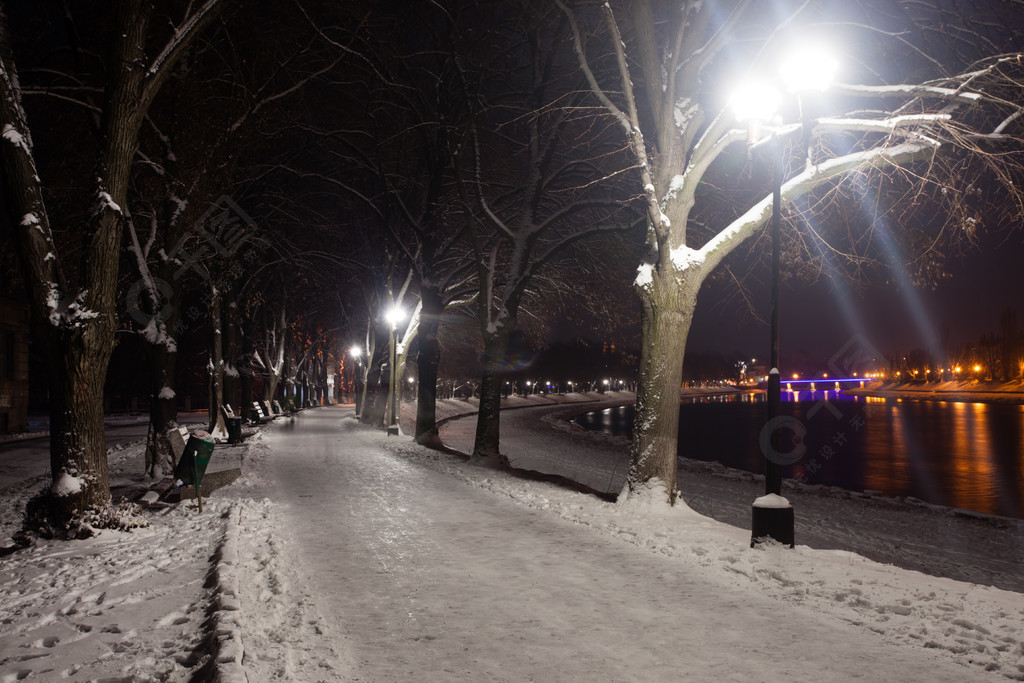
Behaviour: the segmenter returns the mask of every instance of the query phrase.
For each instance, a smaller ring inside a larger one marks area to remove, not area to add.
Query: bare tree
[[[220,9],[219,0],[190,4],[168,36],[164,26],[149,25],[155,6],[138,0],[126,0],[109,5],[112,16],[110,58],[107,65],[91,196],[92,212],[80,225],[63,227],[78,232],[78,243],[72,251],[58,249],[53,221],[43,199],[43,182],[37,171],[32,134],[25,112],[5,12],[0,10],[0,120],[4,130],[0,154],[4,170],[4,186],[21,264],[26,275],[34,334],[52,368],[51,393],[51,469],[53,481],[47,503],[52,533],[73,535],[89,532],[82,520],[89,510],[106,508],[110,501],[109,478],[103,434],[102,388],[114,341],[116,285],[130,173],[137,146],[138,133],[148,109],[183,52]]]
[[[190,323],[210,321],[210,331],[225,333],[224,344],[215,334],[211,339],[213,354],[224,356],[211,365],[211,432],[224,420],[219,411],[224,392],[236,402],[238,306],[229,280],[220,276],[211,288],[210,275],[243,265],[242,256],[251,256],[257,228],[232,198],[263,171],[247,162],[247,151],[264,147],[258,127],[299,99],[305,88],[338,65],[341,57],[326,55],[317,36],[301,36],[305,26],[297,12],[277,11],[270,17],[240,11],[226,18],[212,38],[198,40],[186,58],[187,64],[171,73],[172,85],[160,100],[160,110],[150,112],[142,129],[133,186],[129,196],[128,246],[138,279],[129,290],[127,306],[149,348],[153,371],[153,399],[150,414],[156,439],[147,455],[147,471],[170,463],[170,450],[163,436],[176,420],[175,377],[179,331]],[[212,305],[216,300],[224,318],[183,321],[181,307],[187,287],[195,285],[197,273]],[[226,212],[235,224],[214,225]]]
[[[884,188],[898,207],[933,196],[950,217],[944,228],[972,226],[966,200],[955,179],[967,169],[985,173],[1006,200],[1006,215],[1020,216],[1019,167],[1021,55],[1001,53],[1005,45],[991,35],[993,13],[981,16],[975,25],[955,13],[920,17],[929,10],[920,3],[889,3],[895,17],[873,7],[860,16],[815,14],[816,3],[798,4],[782,22],[761,4],[747,1],[588,3],[555,0],[571,23],[574,49],[593,96],[619,123],[632,154],[633,177],[647,217],[647,255],[639,266],[635,286],[643,305],[642,353],[628,492],[656,489],[671,504],[676,500],[679,391],[686,340],[701,285],[729,254],[761,228],[770,217],[773,197],[738,191],[709,211],[706,204],[714,199],[709,180],[719,178],[721,162],[744,152],[748,132],[738,126],[720,91],[730,69],[772,81],[774,74],[759,72],[798,33],[813,25],[826,32],[829,21],[863,30],[877,53],[889,39],[898,47],[864,84],[834,86],[836,100],[849,108],[839,116],[805,111],[798,124],[770,126],[766,132],[790,150],[780,199],[790,205],[789,221],[798,222],[801,205],[817,212],[841,206],[842,191],[880,207],[870,212],[869,224],[884,214],[883,197],[863,188]],[[973,55],[969,64],[947,49],[945,63],[926,50],[936,36],[928,29],[944,22],[958,27],[951,47]],[[756,66],[737,67],[729,57],[739,54]],[[907,82],[899,67],[914,68],[916,81]],[[827,3],[830,12],[861,6]],[[899,31],[880,23],[882,15],[887,22],[903,22]],[[833,248],[837,255],[856,258],[856,254]],[[728,208],[743,201],[744,211]]]
[[[501,390],[508,368],[508,348],[525,300],[542,285],[544,269],[573,245],[598,235],[625,231],[635,219],[617,186],[613,163],[622,145],[611,142],[613,121],[583,108],[576,90],[583,84],[559,57],[567,26],[558,15],[532,3],[524,3],[523,20],[508,27],[507,34],[518,43],[506,48],[520,60],[508,68],[499,96],[485,90],[483,96],[493,98],[469,130],[460,155],[460,177],[467,213],[467,225],[477,271],[479,293],[475,297],[478,322],[483,340],[484,354],[474,455],[507,466],[499,451]]]

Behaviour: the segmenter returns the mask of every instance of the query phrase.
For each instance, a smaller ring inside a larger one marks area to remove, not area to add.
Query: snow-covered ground
[[[238,448],[217,447],[210,469],[241,463],[244,477],[206,499],[202,515],[190,503],[146,512],[150,528],[70,543],[43,542],[0,558],[0,679],[141,681],[162,680],[314,681],[809,680],[835,679],[947,681],[1024,679],[1024,594],[878,564],[850,551],[749,546],[749,532],[684,509],[666,510],[639,498],[623,505],[482,468],[355,423],[350,407],[307,410],[293,420],[279,420]],[[529,428],[546,445],[536,451],[596,473],[593,443],[525,410],[508,412],[506,444]],[[141,483],[141,443],[111,453],[112,469],[125,491]],[[6,487],[0,517],[5,535],[14,529],[26,496],[42,483],[40,477]]]
[[[796,509],[796,536],[799,543],[817,548],[852,551],[874,560],[937,575],[1024,592],[1024,521],[941,507],[914,500],[898,500],[870,493],[784,481],[785,494]],[[628,465],[628,439],[581,429],[567,420],[587,406],[556,410],[538,408],[505,412],[502,419],[503,450],[516,467],[564,476],[599,491],[617,494],[624,484]],[[711,518],[745,529],[750,529],[752,500],[764,493],[763,477],[710,462],[680,460],[679,486],[689,507]],[[445,443],[466,453],[472,448],[475,419],[448,421],[441,427]],[[633,401],[633,394],[621,394],[610,398]]]

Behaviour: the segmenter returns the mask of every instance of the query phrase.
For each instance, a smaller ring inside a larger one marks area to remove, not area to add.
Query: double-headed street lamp
[[[390,405],[390,419],[387,429],[387,435],[398,435],[399,431],[396,402],[397,394],[397,368],[396,335],[397,324],[405,319],[405,312],[400,308],[396,306],[386,311],[385,320],[390,324],[390,372],[391,376],[389,401]]]
[[[781,196],[783,178],[782,149],[776,132],[772,132],[770,143],[772,165],[771,270],[770,369],[768,377],[766,423],[761,432],[761,447],[765,455],[765,495],[754,501],[752,512],[752,544],[767,537],[792,547],[794,543],[794,513],[789,501],[781,496],[782,467],[796,461],[804,451],[781,452],[780,431],[787,428],[800,433],[803,427],[793,419],[781,416],[781,379],[779,367],[779,294]],[[784,61],[780,70],[787,92],[796,93],[826,90],[836,70],[836,62],[822,50],[804,49]],[[738,90],[732,102],[736,119],[748,123],[748,144],[755,144],[759,139],[762,124],[771,123],[782,97],[768,82],[761,81]],[[805,106],[800,101],[802,146],[810,163],[808,120]]]

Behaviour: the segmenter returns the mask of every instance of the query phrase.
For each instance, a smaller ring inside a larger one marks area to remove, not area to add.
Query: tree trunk
[[[500,429],[501,392],[505,365],[502,361],[506,359],[510,334],[504,330],[511,328],[501,328],[497,333],[485,335],[484,344],[484,369],[480,389],[480,399],[473,455],[493,461],[504,467],[509,467],[509,462],[499,451]]]
[[[437,334],[444,306],[440,294],[433,289],[425,288],[421,292],[422,308],[420,324],[418,362],[418,387],[415,438],[417,443],[433,448],[441,448],[436,418],[437,379],[441,353],[440,345]]]
[[[209,431],[211,435],[223,437],[227,434],[223,415],[220,409],[223,401],[223,381],[224,369],[221,324],[221,295],[217,288],[211,286],[211,301],[209,311],[210,337],[209,362]]]
[[[674,504],[678,490],[677,471],[677,448],[682,370],[687,337],[692,320],[699,284],[677,282],[675,272],[665,276],[656,275],[650,291],[643,291],[642,338],[644,342],[641,354],[633,439],[630,452],[631,463],[627,479],[628,494],[635,494],[654,486],[662,486],[667,502]]]
[[[241,332],[241,361],[239,369],[241,394],[237,414],[244,417],[249,415],[254,394],[254,379],[256,375],[254,357],[256,352],[253,341],[255,336],[256,323],[254,317],[249,317],[245,330]]]
[[[223,380],[223,401],[235,408],[239,405],[240,396],[239,351],[239,332],[238,309],[233,297],[229,296],[229,302],[223,308],[222,322],[224,371]]]
[[[150,406],[150,421],[153,432],[153,437],[146,455],[146,472],[154,477],[159,477],[173,468],[173,455],[166,432],[176,424],[177,410],[177,395],[169,396],[164,390],[165,386],[174,392],[177,352],[175,347],[172,351],[164,343],[151,346],[153,400]],[[168,321],[169,328],[172,323]]]
[[[112,325],[108,323],[75,329],[65,337],[61,345],[54,344],[51,356],[51,367],[57,370],[50,375],[50,464],[52,475],[52,511],[58,524],[64,524],[65,529],[53,529],[57,533],[67,532],[71,536],[79,535],[77,530],[66,525],[81,517],[89,510],[108,506],[110,502],[109,475],[104,432],[103,399],[103,385],[113,343]],[[55,329],[52,337],[60,334]]]

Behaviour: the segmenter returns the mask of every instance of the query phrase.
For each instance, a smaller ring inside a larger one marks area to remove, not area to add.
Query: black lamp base
[[[794,536],[794,509],[790,507],[759,507],[755,505],[752,509],[752,527],[751,548],[767,539],[771,539],[791,548],[795,547]]]

